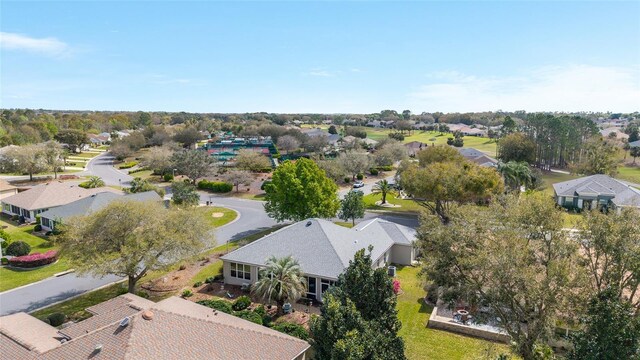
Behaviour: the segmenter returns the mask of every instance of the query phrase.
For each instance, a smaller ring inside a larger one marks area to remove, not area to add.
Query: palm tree
[[[529,166],[526,162],[521,162],[511,161],[507,163],[500,163],[498,166],[498,170],[502,175],[505,181],[505,184],[510,187],[514,191],[518,191],[522,185],[528,188],[534,183],[534,175]]]
[[[105,183],[100,177],[96,176],[91,176],[87,182],[87,188],[97,188],[105,186]]]
[[[374,193],[381,193],[382,195],[382,200],[381,204],[386,204],[386,198],[387,194],[395,192],[394,191],[394,189],[390,183],[385,179],[379,181],[373,186],[372,191]]]
[[[256,295],[267,301],[276,301],[278,314],[282,315],[284,302],[295,302],[306,293],[306,281],[298,261],[289,256],[281,258],[277,258],[273,256],[266,262],[266,267],[260,270],[260,277],[252,286],[252,292]]]

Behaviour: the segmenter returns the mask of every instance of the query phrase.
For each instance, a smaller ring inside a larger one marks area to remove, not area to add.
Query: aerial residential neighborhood
[[[0,356],[13,359],[436,360],[640,360],[640,52],[640,2],[319,2],[162,2],[6,2],[0,17]]]

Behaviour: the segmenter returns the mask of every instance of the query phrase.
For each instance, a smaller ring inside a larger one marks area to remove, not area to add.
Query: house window
[[[323,293],[329,289],[331,287],[335,285],[335,281],[326,279],[321,279],[321,293]]]
[[[315,299],[316,297],[316,278],[314,277],[307,277],[307,286],[308,284],[307,291],[307,298],[311,299]]]
[[[241,264],[235,263],[230,263],[230,276],[235,278],[247,280],[251,280],[250,269],[250,265]]]

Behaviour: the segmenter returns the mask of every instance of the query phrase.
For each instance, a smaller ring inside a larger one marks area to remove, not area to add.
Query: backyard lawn
[[[412,200],[400,199],[396,199],[394,195],[388,193],[386,199],[388,203],[396,205],[400,205],[400,207],[382,207],[375,204],[376,202],[381,200],[382,198],[381,194],[368,194],[363,197],[364,202],[366,210],[383,210],[395,212],[418,212],[422,207]]]
[[[398,317],[402,323],[402,327],[399,333],[405,343],[405,353],[408,359],[431,359],[436,360],[441,359],[445,360],[456,359],[479,359],[491,348],[504,353],[508,353],[508,346],[501,344],[497,344],[487,341],[438,330],[431,329],[426,327],[427,322],[433,308],[423,303],[422,299],[425,293],[418,277],[419,268],[411,267],[400,267],[397,273],[397,277],[401,284],[402,293],[398,297]]]
[[[640,184],[640,167],[622,166],[618,168],[618,173],[617,178],[638,184]]]
[[[0,292],[8,290],[47,278],[55,274],[69,269],[69,264],[63,257],[55,263],[44,267],[32,270],[18,270],[5,267],[0,268]],[[11,222],[1,219],[0,222],[0,227],[6,226],[5,230],[11,237],[12,241],[23,241],[31,245],[31,253],[38,252],[42,253],[49,250],[53,250],[57,249],[44,239],[31,234],[34,227],[33,225],[29,226],[17,227]]]

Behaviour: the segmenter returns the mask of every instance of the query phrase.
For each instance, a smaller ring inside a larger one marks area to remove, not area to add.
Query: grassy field
[[[437,145],[442,145],[446,144],[449,137],[453,137],[453,135],[448,133],[444,133],[424,131],[415,131],[411,136],[405,136],[404,142],[418,141],[429,144],[434,143]],[[463,136],[464,143],[464,147],[474,148],[485,153],[490,156],[495,157],[496,155],[496,142],[488,138],[472,136]],[[436,139],[432,143],[431,139]]]
[[[616,177],[620,179],[632,182],[638,184],[640,184],[640,167],[639,167],[622,166],[618,168],[618,174]]]
[[[433,308],[425,304],[422,300],[425,295],[421,281],[418,277],[419,268],[411,267],[400,267],[397,276],[401,284],[402,293],[398,297],[398,317],[402,323],[402,327],[399,333],[405,342],[405,353],[409,359],[431,359],[435,360],[466,359],[477,359],[482,357],[489,347],[493,347],[502,352],[508,353],[507,345],[500,345],[490,342],[443,331],[431,329],[426,327],[429,317]]]
[[[44,267],[32,270],[18,270],[5,267],[0,268],[0,292],[5,291],[47,278],[55,274],[69,269],[69,264],[63,257],[55,263]],[[11,237],[12,241],[23,241],[27,243],[31,246],[31,253],[38,252],[42,253],[51,250],[55,250],[57,246],[54,246],[46,240],[31,233],[34,227],[33,225],[29,226],[17,227],[11,222],[1,219],[0,226],[6,226],[5,230]]]
[[[347,228],[351,228],[353,227],[353,223],[351,222],[335,221],[333,222],[336,224]]]
[[[388,203],[396,205],[400,205],[400,207],[389,208],[387,207],[382,207],[375,204],[376,202],[381,200],[382,197],[381,194],[368,194],[363,197],[366,209],[371,210],[383,210],[395,212],[418,212],[422,207],[412,200],[396,199],[394,195],[388,193],[386,199]]]
[[[544,182],[544,186],[543,191],[548,194],[552,196],[554,193],[553,187],[552,185],[556,183],[575,179],[579,177],[579,176],[571,174],[567,174],[551,172],[543,172],[542,178]]]

